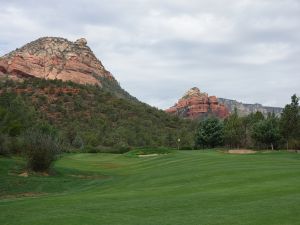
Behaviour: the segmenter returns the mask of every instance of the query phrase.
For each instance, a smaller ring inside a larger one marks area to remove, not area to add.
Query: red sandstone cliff
[[[220,118],[225,118],[229,115],[229,111],[228,110],[224,105],[219,103],[217,97],[215,96],[210,96],[209,97],[207,93],[201,93],[199,89],[195,87],[191,89],[174,105],[174,106],[166,110],[167,113],[189,118],[191,119],[195,119],[209,115],[213,115]]]
[[[65,81],[71,81],[82,84],[97,84],[101,86],[101,78],[107,78],[108,80],[115,81],[111,73],[106,70],[102,64],[96,57],[87,45],[87,41],[83,38],[73,42],[66,40],[68,39],[53,37],[44,37],[27,44],[20,48],[0,58],[0,75],[8,75],[12,78],[16,78],[16,79],[28,77],[35,77],[49,79],[59,79]]]

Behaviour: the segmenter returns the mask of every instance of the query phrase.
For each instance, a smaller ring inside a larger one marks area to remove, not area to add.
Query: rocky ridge
[[[219,103],[217,96],[210,96],[206,93],[202,93],[196,86],[186,92],[184,96],[173,106],[165,111],[170,114],[177,115],[181,117],[184,117],[192,119],[196,119],[211,115],[215,116],[219,118],[226,118],[229,114],[228,110],[223,104]]]
[[[239,115],[242,116],[246,116],[252,113],[259,112],[260,112],[266,116],[267,116],[268,113],[275,113],[276,116],[279,116],[282,112],[283,109],[279,107],[272,107],[264,106],[260,104],[256,103],[257,104],[247,104],[234,100],[222,98],[219,98],[219,102],[225,105],[227,109],[231,112],[234,112],[235,108],[236,108]]]
[[[49,79],[59,79],[65,81],[70,81],[81,84],[89,84],[102,86],[101,78],[117,83],[111,73],[105,69],[101,62],[96,57],[92,51],[87,45],[87,41],[83,38],[79,39],[74,42],[68,41],[67,39],[55,37],[43,37],[29,43],[18,49],[7,54],[0,58],[0,76],[9,75],[11,78],[20,79],[28,77],[35,77]]]

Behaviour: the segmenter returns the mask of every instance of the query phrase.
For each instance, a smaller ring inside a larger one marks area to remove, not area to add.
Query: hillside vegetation
[[[140,102],[133,98],[125,99],[117,96],[111,93],[109,84],[105,84],[103,90],[97,86],[75,84],[71,82],[64,82],[57,80],[48,80],[31,78],[20,82],[5,79],[0,82],[0,111],[3,115],[1,122],[2,127],[0,132],[9,138],[17,137],[30,127],[42,124],[47,124],[59,134],[64,141],[64,144],[74,149],[80,149],[87,148],[91,151],[96,151],[110,147],[114,147],[114,149],[124,151],[130,147],[135,146],[160,146],[177,147],[177,138],[180,138],[182,146],[192,147],[194,139],[194,126],[193,122],[168,115],[162,111]]]

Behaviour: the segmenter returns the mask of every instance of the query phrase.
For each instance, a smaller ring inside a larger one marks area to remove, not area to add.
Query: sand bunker
[[[28,172],[24,172],[20,174],[17,176],[24,177],[28,177],[29,176]]]
[[[228,150],[228,153],[233,154],[253,154],[257,152],[252,150],[246,149],[236,149],[234,150]]]
[[[142,158],[145,157],[154,157],[160,155],[158,154],[148,154],[144,155],[140,155],[138,156]]]

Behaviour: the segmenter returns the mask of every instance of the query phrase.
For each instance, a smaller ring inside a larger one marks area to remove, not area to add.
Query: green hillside
[[[100,88],[96,86],[83,85],[55,80],[36,79],[32,78],[19,82],[4,79],[0,83],[0,107],[10,116],[16,114],[12,124],[8,124],[7,130],[11,130],[17,123],[21,133],[23,128],[33,125],[38,122],[43,124],[43,121],[52,125],[63,138],[67,144],[75,148],[80,148],[87,146],[94,148],[104,148],[114,146],[114,149],[125,148],[132,146],[160,146],[177,147],[177,138],[181,138],[181,146],[193,147],[194,126],[193,122],[168,115],[164,112],[148,105],[140,102],[131,97],[125,98],[119,98],[119,92],[115,93],[112,84],[103,84],[104,88]]]

